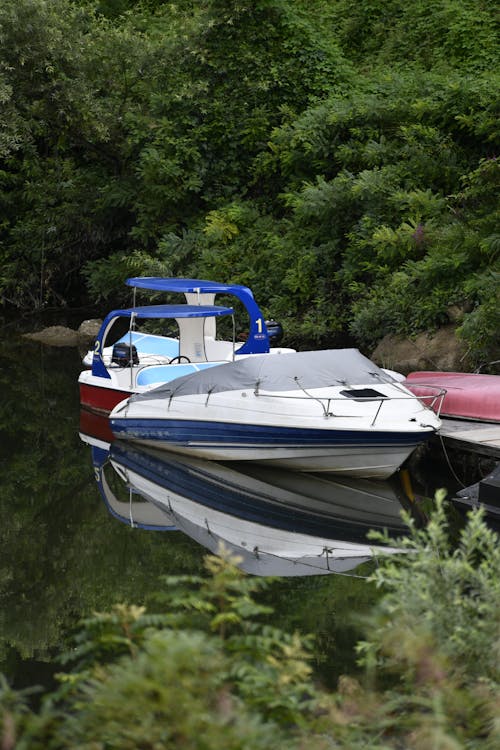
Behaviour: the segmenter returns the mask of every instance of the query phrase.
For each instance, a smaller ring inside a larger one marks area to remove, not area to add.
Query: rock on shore
[[[422,333],[411,339],[394,335],[388,335],[381,340],[370,357],[377,365],[394,370],[406,375],[410,372],[421,370],[441,371],[455,371],[460,372],[467,371],[466,349],[464,343],[456,337],[455,326],[446,326],[433,333]]]
[[[42,329],[41,331],[23,334],[25,338],[40,342],[46,345],[58,347],[69,347],[90,345],[94,339],[98,332],[102,321],[97,319],[91,319],[82,322],[77,330],[64,326],[52,326]]]

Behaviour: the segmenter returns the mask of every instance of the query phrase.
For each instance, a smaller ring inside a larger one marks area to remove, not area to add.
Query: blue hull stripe
[[[433,435],[434,431],[415,433],[398,432],[337,430],[333,429],[328,430],[239,424],[220,422],[206,422],[194,420],[158,419],[126,419],[114,418],[110,420],[111,429],[116,436],[155,441],[161,441],[177,445],[195,444],[201,446],[221,445],[246,448],[272,447],[357,446],[414,446]]]
[[[166,490],[208,507],[248,521],[283,530],[356,543],[366,543],[368,530],[375,528],[386,528],[390,532],[406,535],[407,530],[404,524],[394,517],[391,523],[386,523],[387,519],[356,518],[356,510],[352,509],[352,515],[346,517],[335,513],[332,496],[332,514],[313,513],[277,502],[272,496],[273,488],[269,486],[269,493],[245,491],[233,483],[221,483],[220,479],[203,470],[185,465],[170,456],[166,461],[130,448],[112,444],[111,458]],[[204,518],[200,510],[200,522]]]

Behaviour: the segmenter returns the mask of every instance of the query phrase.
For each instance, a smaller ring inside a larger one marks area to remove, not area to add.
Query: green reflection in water
[[[81,367],[78,349],[46,347],[27,341],[11,330],[2,336],[3,365],[1,369],[0,434],[2,490],[0,496],[1,551],[0,556],[0,670],[23,682],[22,672],[30,667],[26,660],[47,661],[60,649],[68,632],[79,618],[92,610],[108,608],[115,601],[143,602],[154,589],[159,575],[166,572],[184,573],[199,568],[203,552],[184,535],[167,536],[128,528],[118,523],[107,513],[95,486],[89,450],[78,436],[79,410],[77,379]]]
[[[52,669],[51,660],[63,647],[69,633],[79,619],[94,610],[105,610],[115,602],[150,603],[160,575],[199,572],[205,550],[180,532],[153,532],[126,527],[109,514],[95,486],[90,450],[79,438],[79,409],[77,379],[82,364],[78,349],[48,347],[23,339],[17,331],[7,328],[0,335],[3,360],[1,371],[0,434],[2,491],[0,495],[0,669],[18,686],[40,682],[47,685]],[[317,666],[327,683],[344,671],[353,669],[354,658],[353,646],[359,635],[359,615],[368,608],[376,593],[363,580],[334,576],[278,579],[266,595],[275,609],[274,623],[286,629],[296,629],[317,634]]]

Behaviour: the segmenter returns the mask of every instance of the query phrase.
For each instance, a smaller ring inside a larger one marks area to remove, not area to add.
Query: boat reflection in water
[[[131,526],[148,530],[167,531],[177,530],[173,516],[167,512],[165,508],[155,505],[147,498],[142,497],[127,481],[126,476],[121,475],[117,468],[118,477],[127,485],[127,490],[129,495],[128,500],[121,499],[108,478],[104,470],[110,458],[110,448],[106,449],[93,445],[92,450],[92,458],[97,485],[109,512],[116,518]]]
[[[237,462],[226,464],[187,457],[123,443],[94,438],[81,433],[82,440],[92,444],[96,480],[108,508],[115,517],[130,525],[149,529],[182,531],[212,552],[217,553],[221,545],[240,558],[239,567],[251,574],[277,576],[305,576],[349,571],[373,558],[374,550],[391,554],[401,551],[393,547],[375,547],[366,536],[370,529],[387,529],[392,536],[405,535],[406,527],[400,516],[405,496],[396,483],[300,473]],[[126,490],[129,499],[120,500],[113,488],[118,480]]]

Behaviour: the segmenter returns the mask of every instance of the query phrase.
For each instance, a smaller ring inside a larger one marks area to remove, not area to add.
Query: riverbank
[[[455,326],[446,326],[434,332],[421,333],[413,338],[390,335],[383,338],[372,353],[364,353],[378,365],[401,373],[405,375],[412,371],[429,370],[466,372],[470,370],[465,344],[458,338]],[[53,325],[45,327],[40,330],[23,334],[26,338],[50,346],[60,347],[73,346],[88,348],[97,334],[102,321],[98,318],[88,318],[80,322],[76,328],[65,325]]]

